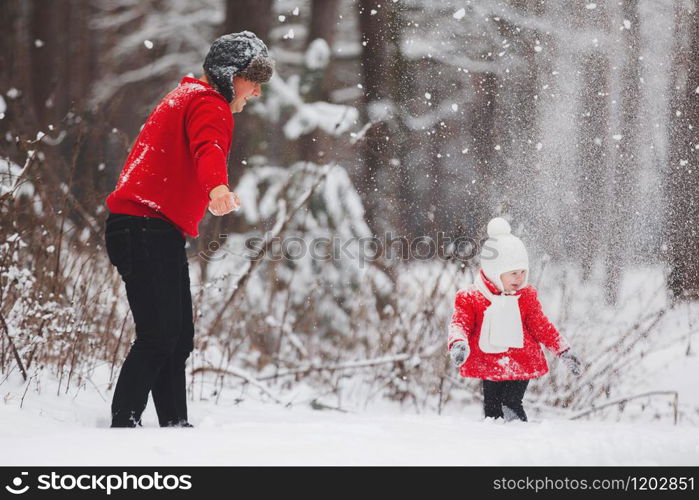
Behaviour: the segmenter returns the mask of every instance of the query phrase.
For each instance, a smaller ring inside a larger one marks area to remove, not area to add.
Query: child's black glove
[[[462,341],[458,341],[451,345],[449,352],[453,365],[458,368],[464,363],[466,357],[467,351],[467,346],[466,342]]]
[[[582,372],[582,365],[579,359],[568,350],[567,350],[560,355],[561,360],[571,372],[574,376],[580,376]]]

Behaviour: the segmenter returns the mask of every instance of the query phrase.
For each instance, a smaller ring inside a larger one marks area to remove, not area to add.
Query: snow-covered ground
[[[151,402],[144,416],[144,427],[137,429],[109,429],[107,420],[109,394],[88,390],[59,397],[46,387],[39,395],[29,390],[20,410],[22,391],[6,392],[0,414],[0,441],[5,452],[0,455],[0,465],[365,465],[699,465],[699,429],[693,426],[664,423],[623,424],[619,423],[574,421],[557,418],[536,420],[525,424],[481,421],[479,407],[468,407],[459,415],[407,414],[390,407],[359,412],[343,413],[333,410],[314,410],[306,405],[289,407],[246,399],[241,403],[190,402],[190,415],[195,429],[159,429]]]
[[[0,465],[487,465],[699,465],[699,360],[696,349],[696,304],[686,304],[670,311],[628,358],[630,362],[613,376],[601,374],[609,384],[609,396],[595,401],[600,404],[654,391],[664,392],[592,413],[589,420],[569,420],[589,408],[589,404],[578,405],[576,409],[546,406],[552,377],[561,377],[559,365],[553,360],[550,374],[531,385],[544,391],[529,390],[523,401],[533,421],[525,424],[482,421],[479,403],[456,390],[439,416],[431,403],[417,408],[367,395],[367,372],[349,374],[334,393],[301,382],[286,387],[270,384],[269,391],[289,405],[276,404],[251,384],[244,386],[239,378],[228,379],[223,391],[200,375],[191,387],[190,417],[195,429],[159,429],[151,401],[144,415],[144,427],[137,429],[110,429],[108,415],[112,393],[108,389],[110,367],[105,362],[87,371],[66,390],[64,381],[61,391],[51,374],[34,366],[30,383],[23,383],[16,370],[0,381],[0,443],[7,452],[0,454]],[[599,359],[607,352],[596,345],[609,337],[618,338],[639,318],[667,307],[662,290],[662,273],[639,271],[626,285],[617,311],[598,306],[600,293],[591,287],[579,287],[569,312],[565,312],[559,289],[542,287],[546,310],[556,322],[562,323],[591,371],[607,362]],[[309,403],[317,397],[328,406],[339,406],[348,412],[312,409]],[[672,399],[664,391],[678,392],[678,425],[673,425]],[[201,352],[194,351],[192,366],[202,365]],[[557,274],[547,270],[548,280],[561,281]]]

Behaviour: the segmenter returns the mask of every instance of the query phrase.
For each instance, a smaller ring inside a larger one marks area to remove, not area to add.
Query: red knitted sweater
[[[227,102],[213,87],[195,78],[184,77],[178,86],[164,97],[149,116],[138,137],[121,172],[116,188],[105,200],[110,212],[140,216],[159,217],[174,223],[182,232],[194,237],[198,236],[198,225],[204,215],[209,202],[209,193],[215,186],[228,184],[228,176],[226,163],[232,139],[233,127],[233,117]]]

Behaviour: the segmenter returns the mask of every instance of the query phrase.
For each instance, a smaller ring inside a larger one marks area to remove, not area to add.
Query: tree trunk
[[[306,45],[307,47],[314,39],[323,38],[331,47],[334,40],[337,24],[338,26],[338,10],[339,4],[338,0],[312,0],[311,11],[311,16],[308,39]]]
[[[699,231],[696,226],[699,219],[699,150],[699,140],[697,134],[699,127],[699,104],[696,90],[699,86],[699,53],[695,50],[699,43],[699,0],[694,0],[692,16],[686,17],[685,9],[677,8],[676,31],[681,38],[684,32],[683,25],[689,28],[689,39],[687,43],[679,42],[679,50],[675,51],[676,58],[670,121],[671,125],[670,134],[670,169],[668,181],[668,205],[667,228],[668,258],[670,269],[667,285],[675,297],[696,300],[699,296],[699,254],[696,250],[699,245]]]
[[[390,10],[392,4],[381,0],[359,0],[359,23],[362,45],[361,59],[363,88],[365,104],[369,110],[379,102],[389,100],[392,82],[388,52],[388,40],[385,34],[390,31],[389,26],[391,21]],[[379,215],[380,204],[379,175],[391,157],[391,146],[388,123],[384,121],[376,121],[367,132],[364,140],[363,163],[358,184],[358,189],[363,199],[368,224],[375,230],[383,225]]]
[[[419,174],[413,167],[415,160],[415,149],[421,138],[406,122],[405,118],[410,108],[418,98],[419,63],[407,57],[402,50],[402,29],[406,16],[404,9],[393,8],[390,13],[391,20],[387,28],[391,29],[387,42],[392,52],[392,94],[396,108],[405,113],[395,113],[394,118],[395,123],[391,130],[392,151],[395,159],[388,163],[389,172],[387,176],[389,182],[383,184],[381,190],[386,202],[393,208],[386,215],[388,228],[397,230],[398,234],[410,238],[419,232],[422,227],[417,213],[422,209],[415,204],[420,195],[414,178]]]
[[[338,0],[312,0],[309,33],[305,47],[308,48],[312,42],[318,39],[323,39],[332,50],[338,18]],[[306,68],[304,78],[311,87],[306,97],[310,101],[328,101],[327,80],[326,76],[332,73],[332,58],[327,67],[316,70]],[[300,137],[298,143],[299,156],[301,160],[316,162],[324,162],[323,150],[328,141],[317,131],[313,131]]]
[[[590,279],[595,261],[599,256],[602,241],[604,237],[604,214],[607,214],[607,177],[609,161],[609,125],[610,65],[609,60],[603,49],[593,46],[583,54],[580,69],[582,85],[579,107],[579,129],[577,145],[578,151],[578,185],[580,201],[580,224],[577,233],[583,280]],[[582,26],[599,29],[607,33],[608,14],[604,5],[598,4],[595,9],[589,10],[583,5],[579,6],[582,19]]]
[[[3,138],[7,132],[11,132],[13,136],[25,136],[35,129],[36,119],[32,105],[31,84],[32,79],[30,63],[30,53],[33,41],[28,23],[29,14],[31,7],[30,3],[22,0],[6,0],[3,4],[0,20],[0,65],[3,69],[0,73],[0,90],[7,105],[4,118],[0,122],[0,130]],[[18,161],[22,160],[14,142],[4,142],[3,152]],[[11,88],[21,90],[19,96],[13,99],[6,95]]]
[[[495,215],[495,210],[491,203],[494,198],[494,181],[498,176],[494,156],[496,143],[495,134],[495,123],[497,104],[498,78],[494,72],[474,73],[472,77],[474,96],[471,101],[472,111],[471,133],[473,157],[475,173],[475,181],[468,190],[468,212],[471,216],[467,229],[468,236],[475,235],[486,236],[483,230],[491,217]]]
[[[428,183],[420,197],[420,205],[416,208],[421,217],[416,218],[415,208],[411,212],[410,217],[423,221],[421,233],[429,232],[435,239],[439,230],[444,228],[446,217],[444,210],[445,206],[443,194],[447,178],[444,178],[445,147],[448,142],[443,120],[439,120],[432,128],[427,149],[429,153],[425,167]],[[432,107],[439,110],[443,101],[442,88],[436,86],[430,91]]]
[[[51,2],[34,1],[31,22],[33,39],[31,51],[32,81],[33,100],[39,127],[46,127],[50,122],[54,124],[63,117],[68,110],[70,105],[69,87],[73,76],[69,72],[71,55],[70,32],[71,4],[70,0],[56,0]]]
[[[638,0],[624,0],[622,8],[623,18],[630,23],[623,31],[622,40],[625,51],[621,77],[622,85],[620,100],[620,132],[621,138],[617,144],[616,161],[613,167],[613,174],[610,219],[610,229],[607,233],[608,241],[606,256],[606,284],[605,289],[607,302],[614,305],[617,301],[622,272],[631,247],[628,243],[633,236],[629,230],[633,219],[631,207],[635,197],[637,183],[639,159],[637,158],[639,125],[638,120],[638,108],[641,97],[640,85],[641,69],[639,58],[641,53],[640,46],[640,19],[638,11]]]

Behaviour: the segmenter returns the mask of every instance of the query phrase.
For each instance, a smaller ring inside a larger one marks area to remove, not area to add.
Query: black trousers
[[[509,421],[517,419],[527,422],[527,417],[522,405],[522,402],[529,380],[519,380],[495,381],[483,380],[483,401],[485,417],[500,418],[504,418]]]
[[[124,283],[136,330],[135,339],[121,369],[114,393],[111,410],[113,427],[132,427],[139,424],[150,392],[153,398],[160,426],[182,425],[187,419],[185,363],[193,348],[194,329],[188,263],[185,251],[185,239],[174,225],[162,219],[111,213],[107,220],[105,234],[106,249],[111,263],[116,267]]]

